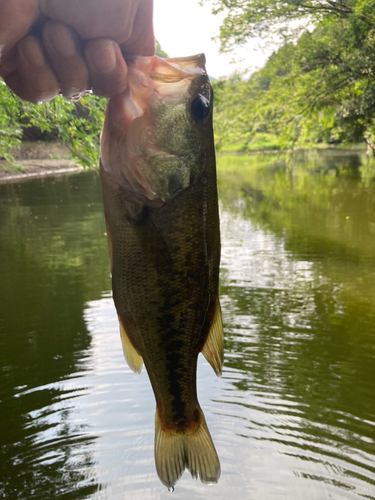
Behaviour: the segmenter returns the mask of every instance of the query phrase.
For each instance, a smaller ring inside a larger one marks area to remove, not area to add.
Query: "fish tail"
[[[176,483],[180,478],[187,467],[195,481],[198,475],[203,483],[210,484],[217,483],[221,472],[219,459],[210,434],[201,408],[198,405],[199,418],[198,423],[194,422],[194,425],[182,429],[176,430],[168,428],[162,422],[157,409],[155,419],[155,461],[157,473],[162,483],[169,488],[173,488]]]

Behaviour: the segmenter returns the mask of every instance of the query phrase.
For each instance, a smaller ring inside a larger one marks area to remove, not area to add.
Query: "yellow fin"
[[[135,349],[130,340],[120,320],[119,319],[120,332],[123,351],[125,359],[128,365],[133,372],[140,374],[142,369],[143,361],[142,357],[138,353]]]
[[[223,342],[224,344],[223,330],[221,314],[221,310],[219,300],[217,300],[216,308],[215,309],[215,313],[208,336],[204,345],[201,352],[212,367],[215,372],[217,376],[221,376],[224,358]]]
[[[221,473],[219,460],[202,411],[198,406],[199,416],[199,425],[195,424],[190,428],[179,430],[173,430],[163,429],[162,423],[157,409],[155,419],[155,462],[157,473],[162,483],[170,489],[172,489],[187,467],[195,481],[198,475],[203,483],[210,484],[217,483]]]

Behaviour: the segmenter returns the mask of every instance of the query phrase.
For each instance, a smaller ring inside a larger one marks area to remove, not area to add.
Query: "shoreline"
[[[25,142],[21,144],[18,150],[14,151],[13,156],[15,165],[9,165],[5,159],[0,160],[0,184],[14,183],[35,178],[67,174],[82,171],[85,169],[77,164],[70,156],[69,148],[59,141],[49,142],[38,141],[36,142]]]
[[[34,159],[30,160],[21,160],[20,162],[23,168],[19,171],[9,168],[5,170],[0,164],[0,184],[15,183],[13,182],[25,181],[34,178],[46,177],[51,176],[83,171],[86,169],[76,164],[73,160],[61,159],[57,160],[53,159]]]
[[[4,160],[0,160],[0,185],[5,184],[26,181],[30,179],[68,174],[72,173],[93,170],[90,168],[84,168],[71,159],[67,157],[69,152],[68,148],[60,143],[26,143],[22,145],[19,154],[15,155],[15,161],[20,164],[20,168],[14,167],[10,165]],[[274,155],[286,153],[295,153],[299,149],[286,149],[284,150],[267,150],[240,152],[220,152],[216,153],[216,157],[227,156],[248,156],[269,154]],[[366,151],[356,151],[338,148],[326,148],[332,151],[347,152],[361,152],[365,153]]]

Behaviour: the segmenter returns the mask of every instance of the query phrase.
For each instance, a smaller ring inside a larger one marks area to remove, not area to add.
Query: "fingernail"
[[[86,94],[86,91],[81,91],[73,94],[68,97],[70,101],[77,101]]]
[[[20,47],[21,53],[26,59],[29,64],[37,68],[43,67],[45,65],[45,61],[44,56],[40,48],[38,41],[33,39],[32,37],[28,37],[25,41]]]
[[[117,63],[116,58],[115,47],[114,43],[110,41],[106,41],[91,54],[91,60],[96,69],[100,73],[108,73],[112,72],[115,68]]]

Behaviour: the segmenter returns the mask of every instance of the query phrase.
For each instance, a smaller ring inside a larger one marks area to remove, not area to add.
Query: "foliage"
[[[277,38],[284,40],[299,36],[313,25],[327,19],[344,19],[354,12],[355,6],[355,0],[285,0],[281,2],[277,0],[211,0],[214,6],[213,13],[226,12],[226,17],[220,29],[220,38],[222,50],[227,51],[235,45],[243,45],[251,38],[255,37],[268,38],[273,42]]]
[[[16,100],[12,98],[4,82],[0,78],[0,157],[4,158],[10,162],[12,161],[11,150],[19,144],[22,136],[22,128],[19,123],[17,118],[18,114],[18,106]]]
[[[103,122],[106,103],[106,99],[100,98],[89,93],[77,102],[72,102],[61,97],[57,97],[52,101],[38,106],[22,101],[12,94],[2,81],[0,87],[0,156],[12,163],[12,152],[21,142],[23,129],[34,126],[43,131],[55,131],[60,138],[70,147],[71,155],[80,164],[86,167],[98,165],[99,147],[99,137]]]
[[[168,58],[168,54],[161,48],[161,45],[159,41],[157,40],[155,40],[155,54],[160,57],[163,58]]]
[[[260,133],[275,134],[279,139],[280,146],[308,142],[328,142],[345,141],[349,143],[364,141],[375,150],[375,58],[375,4],[369,0],[361,0],[346,2],[329,2],[330,7],[325,3],[287,1],[282,4],[268,0],[256,16],[252,10],[259,7],[256,1],[238,2],[225,2],[229,9],[228,17],[221,34],[223,49],[235,43],[241,43],[250,37],[275,27],[280,35],[287,20],[304,18],[310,22],[310,30],[299,25],[299,37],[297,41],[286,41],[268,60],[264,68],[245,79],[242,75],[225,81],[215,82],[217,98],[216,108],[217,112],[217,134],[220,146],[223,141],[242,141],[248,145]],[[237,27],[240,4],[243,17],[247,8],[247,24]],[[268,16],[269,28],[264,24]],[[218,0],[217,4],[224,5],[224,1]],[[228,128],[231,132],[225,138]]]

